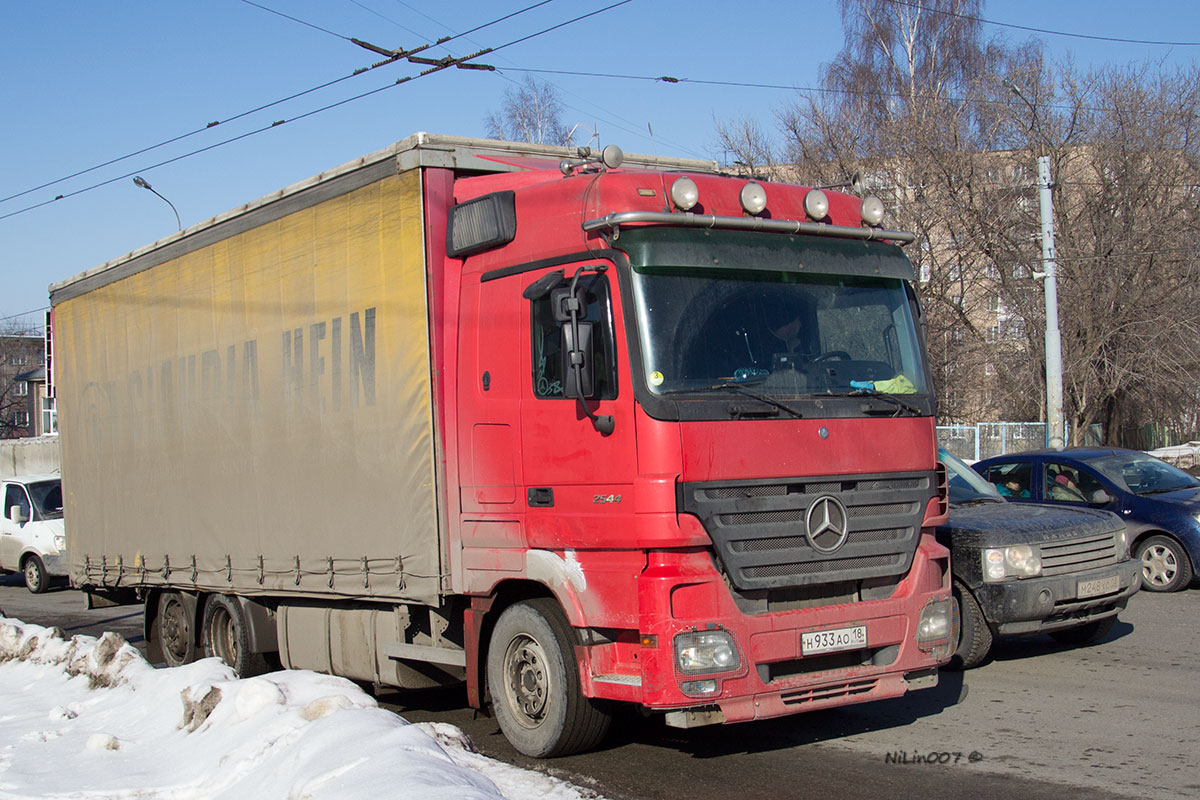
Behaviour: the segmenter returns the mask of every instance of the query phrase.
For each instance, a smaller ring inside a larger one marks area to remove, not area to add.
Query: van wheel
[[[993,641],[993,635],[978,603],[967,587],[956,581],[953,587],[953,596],[959,610],[960,623],[958,644],[947,667],[954,670],[971,669],[981,664],[987,657]]]
[[[241,606],[234,598],[224,595],[212,595],[206,604],[201,631],[202,644],[204,655],[217,657],[233,669],[240,679],[263,674],[269,671],[265,657],[260,653],[251,652],[248,625]]]
[[[196,658],[196,651],[192,620],[188,607],[179,593],[167,592],[160,597],[157,618],[157,633],[164,660],[168,667],[176,667],[193,662]]]
[[[505,737],[520,753],[537,758],[559,756],[591,749],[605,736],[611,721],[611,714],[602,704],[582,695],[574,653],[575,635],[553,599],[539,598],[511,606],[501,614],[491,635],[487,660],[487,676],[494,712]]]
[[[1072,645],[1083,645],[1099,641],[1109,634],[1117,620],[1117,614],[1109,617],[1064,630],[1054,631],[1049,634],[1052,638],[1061,643]]]
[[[29,555],[26,560],[23,569],[25,582],[28,590],[34,594],[44,593],[48,587],[48,580],[43,561],[36,555]]]
[[[1140,542],[1137,548],[1137,557],[1142,561],[1142,587],[1148,591],[1165,592],[1179,591],[1185,588],[1191,583],[1193,571],[1187,554],[1179,543],[1167,536],[1155,535]]]

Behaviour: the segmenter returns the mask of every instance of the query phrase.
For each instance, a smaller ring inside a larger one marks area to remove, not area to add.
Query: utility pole
[[[1041,225],[1042,260],[1043,264],[1040,276],[1044,279],[1045,313],[1046,408],[1047,416],[1047,447],[1062,448],[1065,444],[1061,339],[1058,318],[1058,308],[1050,156],[1044,155],[1037,158]]]

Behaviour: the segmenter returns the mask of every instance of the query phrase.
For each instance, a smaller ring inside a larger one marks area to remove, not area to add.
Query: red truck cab
[[[430,300],[435,399],[447,487],[446,553],[448,591],[470,598],[464,633],[469,694],[480,706],[485,684],[505,735],[522,751],[539,757],[588,748],[603,735],[612,701],[638,703],[679,727],[760,719],[889,697],[936,684],[937,667],[949,658],[955,638],[948,552],[932,535],[947,509],[936,457],[933,390],[926,365],[911,265],[899,245],[913,235],[879,228],[883,206],[851,195],[722,175],[619,168],[618,153],[607,149],[603,158],[553,163],[511,160],[513,172],[467,177],[436,169],[425,170],[426,238]]]

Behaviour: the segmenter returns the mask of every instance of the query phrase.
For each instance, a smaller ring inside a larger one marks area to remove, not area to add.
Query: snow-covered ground
[[[118,635],[64,637],[61,631],[0,617],[0,798],[121,798],[189,800],[216,798],[310,798],[317,800],[369,798],[575,800],[598,797],[593,792],[479,755],[459,728],[444,724],[411,724],[383,708],[350,681],[305,671],[286,671],[240,681],[216,658],[173,669],[156,669]]]

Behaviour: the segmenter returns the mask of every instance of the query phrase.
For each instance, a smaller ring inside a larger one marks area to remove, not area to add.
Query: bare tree
[[[982,15],[982,0],[932,0],[918,4],[892,0],[841,0],[846,46],[823,72],[820,92],[807,93],[776,112],[783,146],[774,148],[749,121],[717,127],[724,146],[760,171],[791,169],[807,183],[834,182],[860,169],[872,191],[891,198],[897,215],[888,224],[914,230],[920,238],[908,251],[923,278],[920,288],[942,421],[1043,418],[1045,399],[1044,328],[1035,159],[1050,155],[1053,175],[1067,411],[1076,443],[1093,423],[1102,425],[1110,442],[1133,442],[1132,433],[1148,422],[1196,419],[1200,328],[1189,311],[1200,298],[1196,249],[1186,241],[1198,222],[1200,85],[1195,68],[1166,75],[1154,68],[1104,70],[1082,74],[1069,63],[1048,68],[1038,44],[986,40],[975,18]]]
[[[523,83],[515,88],[505,89],[500,110],[489,113],[485,119],[487,135],[492,138],[512,141],[565,146],[573,146],[573,132],[561,122],[563,108],[557,89],[550,84],[526,75]]]

